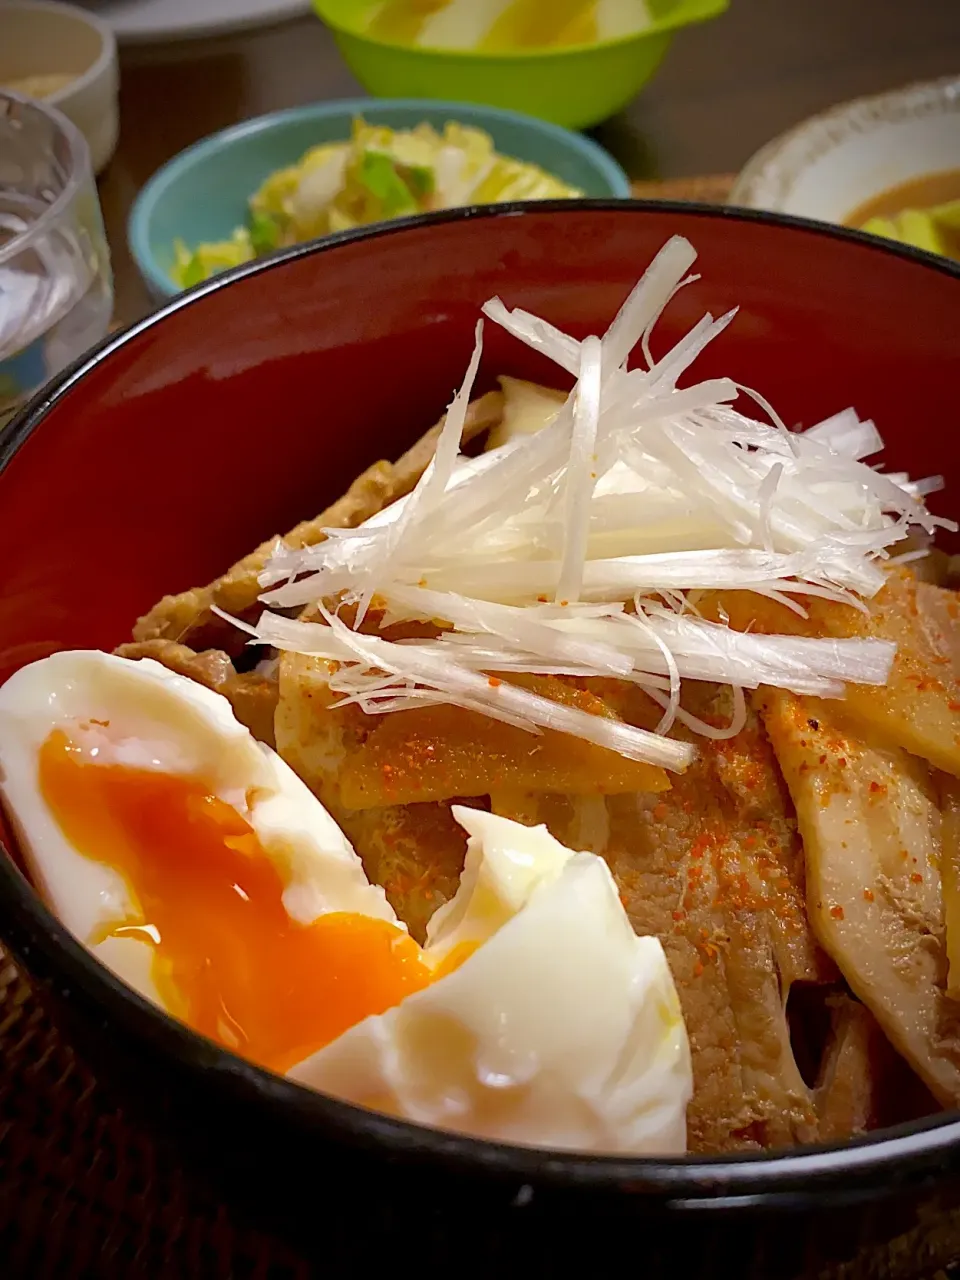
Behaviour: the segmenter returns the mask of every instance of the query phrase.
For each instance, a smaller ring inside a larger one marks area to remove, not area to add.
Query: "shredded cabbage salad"
[[[426,122],[407,132],[355,120],[350,141],[323,144],[309,150],[298,163],[272,173],[248,202],[247,222],[224,241],[203,243],[192,249],[176,240],[171,277],[178,286],[187,288],[224,269],[249,261],[273,250],[349,228],[408,215],[465,205],[582,196],[583,192],[559,180],[538,167],[497,153],[490,135],[480,130],[449,121],[441,134]]]
[[[266,608],[255,626],[242,623],[254,642],[331,661],[330,686],[348,703],[379,715],[442,701],[536,732],[550,728],[605,746],[630,758],[676,770],[689,764],[695,749],[666,735],[676,720],[712,737],[738,732],[743,723],[744,690],[767,685],[822,697],[842,697],[846,682],[882,686],[888,678],[896,647],[887,641],[743,633],[702,618],[695,607],[699,590],[749,590],[804,613],[803,599],[814,596],[863,607],[885,582],[884,565],[907,535],[956,525],[929,513],[923,498],[942,486],[939,476],[917,483],[866,464],[884,445],[875,425],[847,409],[805,431],[790,431],[761,396],[724,377],[678,385],[703,349],[721,335],[736,315],[704,316],[669,352],[653,357],[650,332],[671,298],[699,276],[689,274],[697,253],[677,236],[664,246],[603,335],[576,340],[544,320],[492,298],[483,308],[487,318],[559,365],[576,383],[553,420],[535,434],[519,436],[473,459],[460,454],[461,434],[482,351],[483,320],[463,384],[450,405],[434,457],[414,490],[357,529],[327,529],[327,541],[296,551],[279,542],[259,579]],[[634,681],[664,708],[656,733],[566,707],[510,682],[512,672]],[[681,683],[688,678],[731,686],[735,716],[726,731],[693,720],[680,705]],[[432,620],[444,628],[436,639],[392,641],[356,630],[371,605],[384,610],[382,627],[405,620]],[[756,419],[734,406],[747,400],[762,410]],[[289,615],[315,605],[317,622]],[[351,626],[339,614],[344,603],[355,607]],[[636,347],[640,363],[627,368]]]

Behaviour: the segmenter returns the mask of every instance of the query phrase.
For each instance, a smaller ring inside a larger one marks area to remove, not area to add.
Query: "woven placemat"
[[[108,1090],[97,1082],[27,978],[0,948],[0,1275],[5,1280],[74,1280],[79,1277],[119,1280],[157,1276],[218,1280],[241,1276],[306,1280],[311,1268],[287,1244],[247,1228],[177,1166],[174,1156],[125,1116]]]
[[[722,204],[726,202],[736,178],[734,174],[718,174],[662,181],[633,181],[632,191],[635,198],[687,201]]]
[[[25,975],[0,948],[0,1276],[4,1280],[90,1277],[105,1280],[157,1276],[203,1280],[226,1280],[241,1276],[299,1280],[313,1273],[310,1264],[284,1241],[251,1229],[230,1206],[217,1202],[201,1183],[177,1165],[176,1157],[125,1115],[107,1086],[99,1083]],[[641,197],[723,203],[734,179],[720,175],[661,183],[634,183],[634,194]],[[943,1271],[923,1280],[945,1280]]]

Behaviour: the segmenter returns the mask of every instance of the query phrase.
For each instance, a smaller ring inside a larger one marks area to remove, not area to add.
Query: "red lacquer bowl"
[[[850,404],[875,419],[889,445],[888,468],[946,475],[948,492],[934,501],[944,513],[960,487],[956,418],[960,377],[960,269],[940,260],[836,229],[753,213],[682,206],[566,203],[454,213],[355,233],[290,251],[205,284],[96,350],[42,393],[0,437],[0,675],[62,647],[114,646],[159,596],[207,581],[260,540],[316,513],[377,457],[393,458],[442,412],[466,367],[479,306],[494,293],[579,335],[600,331],[667,236],[684,233],[699,249],[702,280],[677,295],[658,331],[657,343],[675,338],[703,314],[740,306],[739,317],[696,366],[698,376],[728,374],[766,394],[789,424],[810,423]],[[588,1248],[595,1268],[607,1255],[650,1276],[799,1276],[866,1251],[874,1274],[892,1274],[912,1245],[889,1246],[938,1211],[960,1223],[960,1124],[952,1115],[840,1147],[731,1159],[640,1160],[600,1159],[498,1146],[401,1123],[313,1094],[246,1064],[148,1006],[92,960],[47,912],[10,858],[0,857],[0,934],[50,993],[100,1067],[222,1187],[305,1241],[327,1265],[374,1258],[518,1267],[528,1255],[535,1275],[562,1274],[579,1248]],[[555,371],[490,325],[479,390],[500,373],[555,379]]]

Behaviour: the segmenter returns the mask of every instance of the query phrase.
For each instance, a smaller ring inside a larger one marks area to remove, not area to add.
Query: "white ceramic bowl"
[[[752,158],[740,174],[728,201],[732,205],[777,211],[837,223],[844,222],[862,203],[890,188],[932,172],[960,169],[960,75],[846,103],[809,119],[769,143]]]
[[[67,74],[73,78],[61,88],[43,97],[45,103],[58,109],[76,125],[87,140],[95,173],[100,171],[112,156],[118,136],[118,73],[116,43],[111,27],[84,9],[47,0],[0,0],[0,86],[16,87],[14,82],[26,77]]]

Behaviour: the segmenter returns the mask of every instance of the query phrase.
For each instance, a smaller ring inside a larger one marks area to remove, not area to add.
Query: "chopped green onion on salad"
[[[171,275],[178,287],[187,288],[219,272],[281,248],[341,230],[398,217],[466,205],[580,196],[584,193],[532,164],[497,154],[490,136],[481,130],[449,122],[441,134],[425,122],[405,132],[356,120],[350,141],[323,144],[310,149],[297,164],[273,172],[249,200],[246,225],[237,228],[227,241],[202,243],[192,249],[176,240]]]

